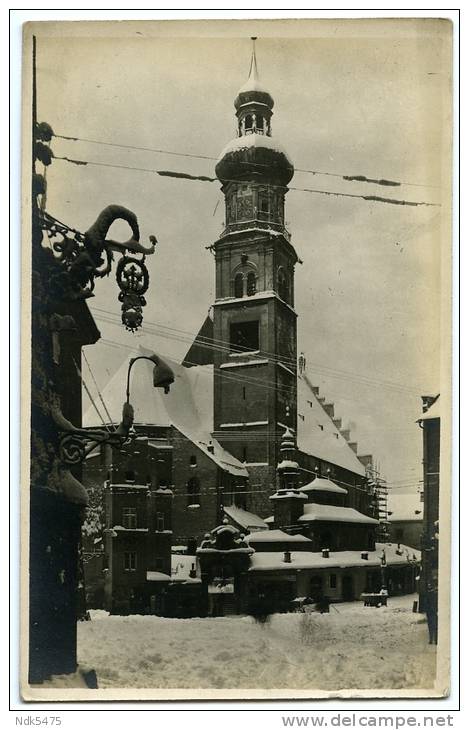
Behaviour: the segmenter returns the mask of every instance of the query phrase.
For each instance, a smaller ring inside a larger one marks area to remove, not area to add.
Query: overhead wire
[[[119,143],[57,134],[53,134],[54,137],[68,141],[78,141],[90,144],[94,144],[102,146],[163,154],[180,157],[213,161],[218,161],[217,157],[206,155],[173,151],[163,149]],[[438,188],[441,186],[422,183],[413,183],[391,180],[384,178],[371,178],[363,174],[355,175],[340,173],[335,173],[311,169],[295,168],[295,172],[317,175],[334,177],[348,181],[355,182],[362,182],[371,183],[384,186],[410,186],[432,188]],[[243,164],[259,167],[269,167],[268,163],[255,163],[247,162]]]
[[[226,353],[234,353],[229,344],[225,341],[214,338],[206,338],[195,333],[161,324],[147,321],[142,328],[144,332],[165,338],[183,342],[189,342],[199,346],[204,349]],[[308,364],[317,371],[328,376],[351,380],[364,385],[374,385],[388,389],[400,390],[410,395],[419,394],[419,390],[383,379],[375,378],[317,364],[308,360]],[[282,356],[261,349],[256,354],[260,358],[266,358],[271,362],[278,363],[287,367],[296,368],[296,359]],[[105,309],[93,307],[93,312],[98,312],[95,317],[116,325],[121,323],[118,315]],[[158,330],[152,332],[152,328]],[[165,331],[158,331],[160,329]]]
[[[58,156],[54,155],[54,159],[63,161],[80,166],[86,166],[88,165],[109,168],[130,170],[155,174],[162,176],[186,179],[194,181],[211,182],[218,182],[218,178],[201,175],[195,175],[184,172],[162,170],[110,163],[101,162],[94,160],[85,160],[72,158],[65,156]],[[433,207],[441,207],[441,203],[433,203],[426,201],[410,201],[385,197],[376,195],[368,195],[324,190],[320,189],[292,186],[288,186],[289,190],[314,194],[318,194],[335,197],[342,197],[354,199],[361,199],[368,202],[375,202],[405,206],[420,207],[418,206]],[[230,182],[239,183],[241,180],[224,178],[224,182]],[[269,187],[285,189],[285,186],[279,185],[269,184]],[[253,185],[263,185],[262,183],[252,182]]]
[[[99,396],[101,402],[107,416],[111,425],[113,422],[111,415],[110,417],[109,411],[107,407],[103,397],[90,365],[85,353],[84,349],[82,349],[82,354],[87,366]]]

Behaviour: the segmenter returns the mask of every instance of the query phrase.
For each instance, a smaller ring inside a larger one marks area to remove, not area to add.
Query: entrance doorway
[[[354,594],[354,581],[352,575],[344,575],[342,578],[342,595],[343,601],[350,601],[354,600],[355,595]]]

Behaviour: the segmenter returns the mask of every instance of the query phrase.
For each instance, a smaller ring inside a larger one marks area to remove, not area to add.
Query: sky
[[[317,173],[296,172],[290,186],[442,204],[411,207],[290,190],[286,202],[286,221],[301,262],[296,268],[295,291],[298,320],[298,352],[305,352],[308,377],[335,406],[363,453],[372,453],[395,493],[416,492],[421,478],[421,432],[416,422],[421,410],[420,394],[440,392],[441,333],[442,267],[449,255],[447,145],[450,126],[449,24],[442,20],[417,20],[248,22],[76,24],[43,24],[37,31],[38,120],[47,121],[58,135],[216,158],[236,132],[233,100],[249,73],[252,35],[256,35],[259,76],[275,100],[272,134],[285,147],[296,168]],[[107,204],[120,203],[137,213],[143,241],[152,233],[159,239],[156,254],[147,258],[150,279],[143,329],[136,335],[103,317],[121,319],[114,273],[96,284],[95,297],[88,301],[104,340],[85,351],[100,390],[133,348],[141,344],[173,359],[183,357],[214,300],[215,262],[207,248],[223,231],[224,206],[219,184],[178,180],[141,171],[93,165],[78,166],[56,159],[47,171],[47,211],[83,232]],[[52,147],[56,155],[120,166],[171,170],[213,176],[215,161],[53,138]],[[342,174],[406,182],[397,188],[343,181]],[[109,235],[122,241],[129,237],[125,224],[116,223]],[[85,366],[82,374],[96,399],[96,386]]]

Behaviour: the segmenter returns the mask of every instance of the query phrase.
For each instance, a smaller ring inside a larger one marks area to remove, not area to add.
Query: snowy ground
[[[234,617],[198,619],[168,619],[151,616],[108,616],[104,611],[91,611],[92,621],[79,623],[78,632],[79,663],[96,669],[100,688],[194,688],[325,689],[385,688],[391,689],[432,688],[435,670],[436,648],[428,644],[427,628],[423,615],[412,613],[413,595],[389,600],[388,608],[365,608],[360,602],[332,605],[330,614],[277,614],[264,626],[256,624],[251,617]]]

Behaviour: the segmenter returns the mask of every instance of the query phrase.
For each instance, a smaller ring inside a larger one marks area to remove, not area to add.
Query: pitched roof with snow
[[[272,530],[262,531],[247,535],[245,539],[247,543],[255,547],[256,543],[265,542],[293,542],[297,543],[304,542],[312,542],[309,538],[300,534],[294,535],[289,534],[279,529],[274,529]]]
[[[299,488],[299,491],[304,492],[312,492],[314,491],[327,492],[339,494],[347,494],[347,490],[339,486],[332,481],[331,480],[318,477],[316,477],[313,481]]]
[[[165,395],[161,389],[153,387],[153,363],[147,360],[140,360],[131,372],[130,401],[134,408],[134,421],[135,425],[174,426],[222,469],[236,476],[247,478],[248,472],[241,462],[224,449],[211,435],[213,428],[213,365],[204,365],[187,368],[165,357],[174,374],[174,382],[169,393]],[[102,396],[114,424],[120,423],[129,360],[125,360],[122,365],[104,388]],[[91,404],[83,417],[84,426],[96,426],[98,419],[94,408]],[[150,351],[140,348],[136,355],[151,354]]]
[[[355,523],[375,525],[379,524],[377,520],[357,511],[354,508],[334,506],[323,504],[309,503],[304,506],[304,514],[299,517],[297,521],[304,522],[323,521]]]
[[[381,560],[384,549],[387,565],[407,565],[411,560],[420,561],[420,552],[409,547],[401,545],[399,549],[396,544],[382,544],[376,543],[376,551],[368,551],[366,561],[362,557],[362,551],[351,551],[329,552],[329,558],[324,558],[322,552],[294,551],[290,552],[291,562],[285,562],[283,552],[255,552],[251,557],[249,571],[255,572],[285,570],[318,569],[324,569],[354,567],[381,567]]]
[[[235,506],[231,506],[229,507],[224,507],[224,513],[240,527],[245,530],[263,531],[268,532],[268,528],[264,520],[257,515]]]
[[[298,422],[297,445],[299,450],[317,457],[324,461],[334,464],[361,476],[365,476],[365,468],[355,453],[318,400],[314,387],[310,382],[307,376],[303,373],[298,375],[298,391],[297,395],[298,409]]]

